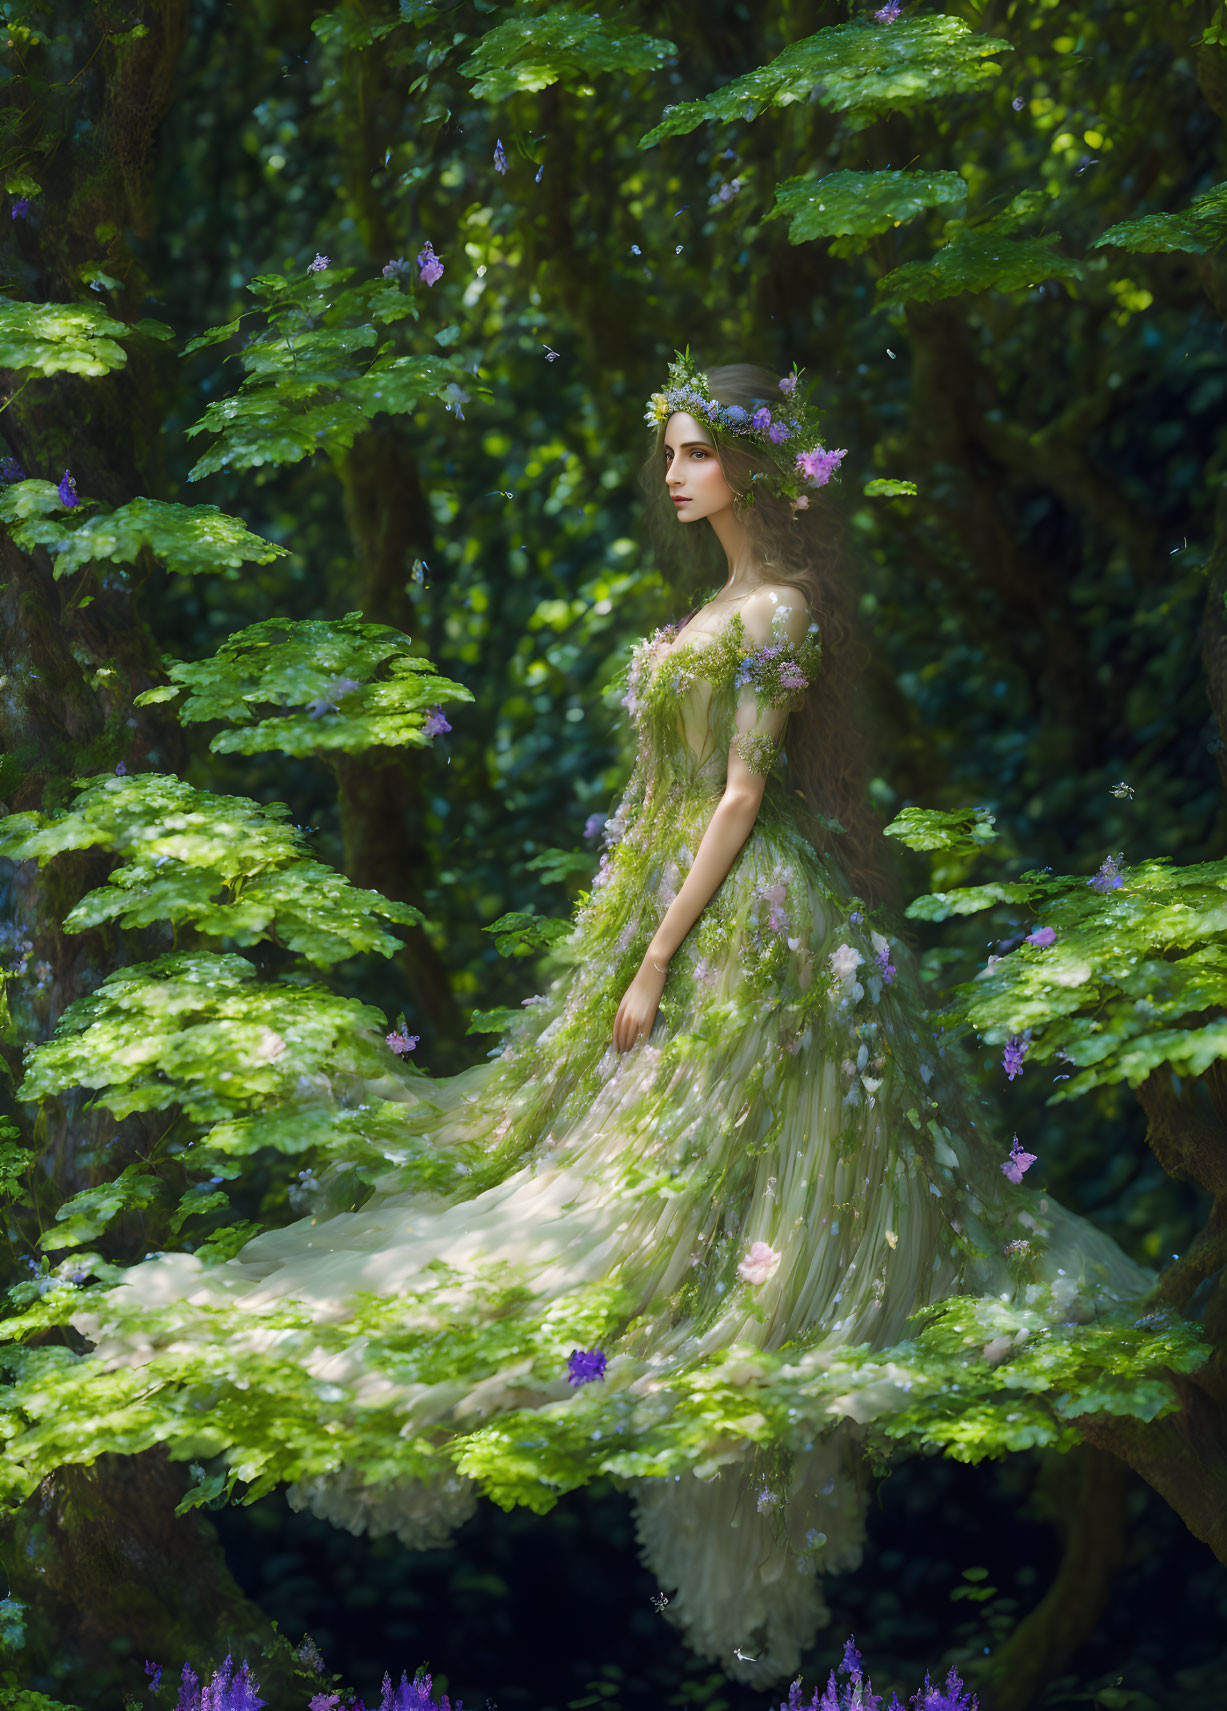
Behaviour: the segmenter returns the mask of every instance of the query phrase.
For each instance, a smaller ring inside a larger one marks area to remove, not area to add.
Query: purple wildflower
[[[924,1685],[913,1698],[912,1704],[916,1711],[978,1711],[978,1699],[966,1691],[963,1683],[953,1666],[949,1672],[944,1688],[935,1687],[926,1672]]]
[[[79,502],[76,484],[70,472],[66,469],[58,487],[58,493],[60,504],[63,508],[75,508]]]
[[[757,1500],[756,1508],[759,1515],[773,1508],[779,1501],[778,1495],[770,1490],[764,1482]]]
[[[174,1711],[200,1711],[200,1701],[199,1680],[189,1663],[185,1662],[181,1675],[180,1691]]]
[[[403,257],[397,257],[385,264],[381,271],[384,278],[399,279],[408,275],[411,270],[411,264]]]
[[[1023,1150],[1015,1133],[1009,1158],[1001,1165],[1002,1171],[1012,1183],[1019,1184],[1028,1168],[1037,1161],[1037,1156]]]
[[[789,375],[781,378],[779,382],[779,389],[786,395],[792,395],[795,391],[797,382],[795,376]]]
[[[451,1703],[447,1695],[441,1695],[437,1703],[432,1696],[432,1681],[429,1673],[423,1670],[411,1683],[408,1679],[407,1673],[403,1672],[399,1686],[394,1691],[390,1676],[385,1673],[382,1684],[382,1694],[379,1711],[453,1711]],[[462,1705],[457,1701],[454,1711],[464,1711]]]
[[[313,260],[308,266],[307,271],[310,273],[315,273],[326,270],[331,264],[330,258],[322,254],[317,252]]]
[[[126,764],[122,760],[116,764],[115,771],[115,775],[118,777],[126,776],[127,772]]]
[[[0,464],[0,485],[6,485],[26,479],[25,473],[14,458],[5,458]]]
[[[584,824],[583,837],[587,839],[595,838],[607,821],[608,815],[598,812],[589,816]]]
[[[426,721],[423,726],[424,735],[433,736],[451,731],[452,727],[444,715],[440,707],[435,706],[428,709]]]
[[[508,169],[508,163],[501,139],[497,139],[493,156],[494,168],[499,174],[505,174]]]
[[[1006,1040],[1001,1066],[1005,1069],[1008,1078],[1012,1081],[1016,1075],[1021,1073],[1022,1065],[1028,1046],[1029,1029],[1024,1035],[1011,1037]]]
[[[157,1692],[159,1688],[162,1674],[162,1666],[146,1660],[144,1667],[151,1691]]]
[[[325,1694],[321,1693],[313,1695],[308,1704],[308,1711],[342,1711],[342,1702],[339,1694],[334,1692]]]
[[[1102,893],[1119,888],[1123,883],[1118,866],[1122,856],[1107,856],[1096,874],[1087,881],[1088,885]]]
[[[26,219],[30,206],[29,200],[24,197],[17,197],[11,205],[11,219]]]
[[[901,12],[901,0],[887,0],[887,4],[873,14],[874,21],[886,25],[896,21]]]
[[[1025,937],[1024,942],[1041,948],[1050,945],[1055,941],[1056,935],[1054,929],[1049,926],[1045,926],[1037,929]]]
[[[828,483],[832,473],[846,454],[846,448],[826,452],[820,446],[798,454],[796,461],[796,467],[799,473],[803,475],[815,486],[822,486]]]
[[[386,1042],[390,1049],[398,1055],[404,1055],[414,1050],[421,1036],[412,1035],[407,1032],[393,1030],[386,1035]]]
[[[752,427],[759,433],[765,432],[769,427],[772,420],[771,413],[768,407],[764,405],[755,410],[751,419]]]
[[[426,285],[431,286],[441,277],[444,271],[444,266],[435,253],[431,242],[427,239],[416,259],[420,270],[419,277]]]
[[[779,421],[772,421],[768,430],[768,437],[771,442],[778,445],[787,440],[791,435],[791,429],[785,424]]]
[[[581,1351],[574,1348],[568,1358],[568,1381],[571,1386],[577,1387],[605,1377],[607,1362],[607,1356],[601,1350]]]
[[[862,1673],[862,1659],[859,1650],[855,1647],[854,1636],[849,1636],[839,1668],[841,1672],[850,1674],[854,1677],[860,1677]]]

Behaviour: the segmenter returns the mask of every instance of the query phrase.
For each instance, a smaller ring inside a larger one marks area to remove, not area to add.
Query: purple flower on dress
[[[420,270],[419,277],[427,286],[432,286],[443,274],[444,266],[435,253],[431,242],[427,240],[416,258]]]
[[[0,485],[6,485],[26,479],[25,473],[15,459],[5,458],[0,464]]]
[[[1087,881],[1088,885],[1102,893],[1119,888],[1124,882],[1119,870],[1120,855],[1107,857],[1096,874]]]
[[[603,1380],[606,1374],[607,1360],[605,1353],[599,1350],[583,1351],[574,1348],[568,1358],[568,1383],[575,1388],[597,1380]]]
[[[782,688],[793,690],[799,690],[808,687],[809,680],[794,662],[786,662],[780,669],[779,681]]]
[[[608,817],[606,814],[597,812],[589,816],[584,824],[583,837],[587,839],[594,838],[600,832]]]
[[[423,727],[424,734],[432,736],[449,732],[453,729],[440,708],[436,706],[428,709],[428,714]]]
[[[1040,947],[1045,947],[1052,944],[1055,940],[1056,936],[1054,929],[1048,926],[1044,926],[1035,930],[1025,938],[1023,942]]]
[[[386,1035],[386,1042],[390,1049],[398,1055],[405,1055],[415,1049],[420,1037],[403,1032],[393,1030]]]
[[[782,377],[779,381],[779,389],[786,395],[792,395],[795,391],[797,382],[795,376],[790,375]]]
[[[759,1514],[765,1513],[779,1503],[778,1495],[770,1490],[764,1482],[757,1500],[756,1509]]]
[[[63,508],[75,508],[79,502],[76,484],[69,471],[65,470],[58,487],[58,493],[60,504]]]
[[[504,149],[500,138],[496,142],[493,158],[495,170],[502,175],[508,171],[508,164]]]
[[[771,413],[768,407],[764,405],[759,407],[754,413],[751,419],[752,427],[760,433],[765,432],[769,427],[772,420]]]
[[[331,264],[330,258],[322,254],[317,252],[313,260],[308,266],[307,271],[310,273],[317,273],[326,270]]]
[[[875,959],[882,972],[883,985],[890,986],[897,971],[896,967],[890,959],[889,945],[878,953]]]
[[[30,202],[26,197],[17,197],[11,205],[11,219],[24,219],[29,215]]]
[[[773,904],[769,911],[768,922],[770,929],[778,934],[786,935],[789,930],[789,919],[787,913],[779,905]]]
[[[1037,1156],[1023,1150],[1015,1134],[1009,1158],[1000,1167],[1010,1181],[1016,1184],[1021,1183],[1024,1174],[1029,1167],[1037,1161]]]
[[[1021,1073],[1022,1065],[1028,1046],[1030,1029],[1022,1035],[1009,1037],[1006,1041],[1001,1065],[1005,1070],[1009,1079],[1013,1080],[1016,1075]]]

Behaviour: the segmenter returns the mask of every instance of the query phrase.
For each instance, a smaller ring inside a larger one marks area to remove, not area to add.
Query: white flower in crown
[[[776,1273],[782,1258],[782,1253],[772,1249],[767,1243],[760,1241],[752,1243],[747,1254],[738,1265],[737,1274],[742,1281],[757,1286],[769,1280]]]

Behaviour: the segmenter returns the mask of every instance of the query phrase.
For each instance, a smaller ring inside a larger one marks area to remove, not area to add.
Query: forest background
[[[223,876],[216,849],[142,917],[108,906],[64,919],[122,860],[135,823],[5,862],[7,1315],[63,1286],[85,1249],[118,1266],[164,1246],[226,1245],[296,1213],[315,1154],[252,1148],[221,1192],[187,1178],[155,1105],[122,1115],[25,1068],[76,999],[204,930],[204,893],[240,900],[292,858],[331,865],[368,894],[316,907],[303,869],[299,940],[336,995],[419,1037],[413,1062],[440,1075],[482,1058],[499,1017],[534,988],[552,930],[597,868],[597,834],[631,759],[613,682],[632,640],[679,614],[638,533],[644,406],[674,352],[806,369],[830,429],[872,647],[866,714],[876,749],[871,794],[884,822],[914,805],[950,816],[897,850],[897,904],[974,883],[1164,859],[1221,891],[1227,706],[1223,125],[1227,112],[1227,20],[1212,4],[977,4],[877,13],[818,3],[516,7],[475,1],[134,0],[132,4],[3,6],[3,224],[0,794],[10,815],[64,816],[82,779],[157,777],[288,809],[303,842],[272,860],[266,819]],[[806,1666],[822,1679],[854,1630],[880,1689],[956,1660],[990,1707],[1211,1705],[1226,1662],[1227,1446],[1220,1358],[1226,1161],[1218,924],[1207,926],[1195,993],[1164,989],[1153,1061],[1055,1102],[1047,1063],[1006,1081],[996,1032],[972,1053],[983,1095],[1038,1156],[1044,1184],[1164,1274],[1167,1304],[1200,1321],[1216,1353],[1155,1420],[1087,1414],[1076,1446],[901,1459],[877,1491],[865,1568],[827,1589],[835,1617]],[[110,1422],[97,1459],[48,1474],[4,1521],[2,1636],[10,1684],[107,1707],[144,1688],[141,1661],[249,1655],[309,1631],[331,1669],[372,1696],[381,1673],[428,1661],[468,1704],[760,1707],[757,1696],[690,1659],[662,1618],[612,1484],[572,1493],[546,1516],[485,1505],[448,1553],[347,1537],[265,1493],[244,1506]],[[935,1000],[1016,944],[1032,916],[1005,892],[899,919],[921,950]],[[263,747],[242,737],[254,692],[225,639],[266,619],[332,627],[281,631],[304,716]],[[350,613],[409,636],[399,702],[341,705],[379,671],[379,645],[341,622]],[[275,976],[295,943],[257,910],[241,932],[220,916],[213,938]],[[175,719],[166,662],[203,662],[201,726]],[[274,361],[275,335],[295,326],[300,356]],[[209,741],[230,694],[230,742]]]

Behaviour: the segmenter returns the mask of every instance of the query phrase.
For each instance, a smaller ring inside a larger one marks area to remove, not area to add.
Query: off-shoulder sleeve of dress
[[[821,653],[817,625],[812,622],[802,593],[788,586],[762,589],[748,600],[742,615],[745,632],[744,652],[735,676],[734,732],[731,748],[752,774],[767,775],[780,751],[789,714],[800,706],[817,671]]]

